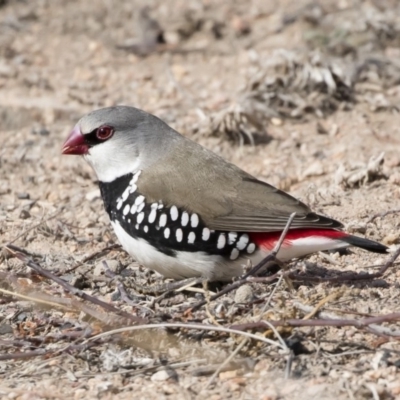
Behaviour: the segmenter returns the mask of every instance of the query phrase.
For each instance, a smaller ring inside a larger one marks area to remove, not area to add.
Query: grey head
[[[134,107],[122,106],[116,106],[99,109],[89,113],[80,119],[66,141],[63,148],[63,154],[80,154],[90,163],[96,173],[99,180],[105,182],[110,182],[123,175],[134,172],[147,167],[160,160],[168,151],[182,136],[156,117]]]

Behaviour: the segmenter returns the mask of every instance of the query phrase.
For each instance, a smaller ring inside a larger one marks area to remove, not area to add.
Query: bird
[[[346,233],[341,223],[326,216],[315,213],[305,204],[292,196],[260,180],[176,131],[156,116],[136,108],[127,106],[113,106],[92,111],[81,118],[70,133],[62,149],[62,153],[68,155],[81,155],[92,167],[96,173],[103,203],[115,233],[124,250],[140,264],[168,278],[179,280],[190,278],[202,278],[211,281],[229,281],[242,275],[249,263],[256,265],[268,255],[277,243],[291,215],[296,213],[285,238],[276,256],[277,260],[283,262],[302,258],[315,252],[339,249],[353,246],[377,253],[387,253],[387,247],[375,241]]]

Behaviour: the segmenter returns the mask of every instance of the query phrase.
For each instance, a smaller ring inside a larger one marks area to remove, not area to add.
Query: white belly
[[[166,277],[178,280],[181,279],[195,277],[203,277],[212,280],[228,281],[243,274],[243,268],[246,264],[246,259],[244,258],[233,261],[227,260],[218,255],[210,255],[203,252],[192,252],[178,251],[176,257],[167,255],[159,251],[145,240],[140,238],[133,238],[124,230],[118,222],[111,222],[119,241],[124,249],[142,265],[157,272]],[[254,265],[262,259],[262,254],[256,251],[251,258]]]

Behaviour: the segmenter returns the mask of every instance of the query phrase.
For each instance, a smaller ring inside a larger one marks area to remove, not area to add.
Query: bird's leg
[[[293,291],[294,289],[292,281],[288,275],[288,268],[286,263],[282,262],[276,258],[276,253],[274,251],[269,254],[259,263],[244,275],[243,279],[247,280],[248,278],[252,277],[256,277],[258,272],[268,266],[273,265],[271,264],[278,265],[281,269],[283,274],[283,278],[285,281],[290,291]]]
[[[293,283],[288,274],[289,270],[288,266],[284,263],[279,261],[280,260],[276,260],[278,265],[281,267],[283,275],[283,278],[289,289],[292,293],[294,290],[294,288]]]
[[[292,213],[289,218],[287,223],[279,239],[271,253],[268,254],[265,258],[249,271],[242,276],[239,280],[227,286],[222,290],[209,298],[209,301],[212,301],[220,297],[225,294],[230,292],[245,284],[250,276],[255,276],[259,270],[260,270],[271,262],[279,262],[276,257],[285,238],[289,230],[296,213]],[[193,311],[197,309],[206,304],[206,301],[202,301],[189,308],[189,309]],[[294,287],[293,286],[290,280],[286,280],[290,289]]]

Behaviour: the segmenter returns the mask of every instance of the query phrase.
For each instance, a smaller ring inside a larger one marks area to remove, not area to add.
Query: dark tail
[[[351,235],[347,235],[339,239],[353,246],[361,248],[371,252],[380,253],[387,253],[388,249],[389,248],[378,242],[356,236]]]

